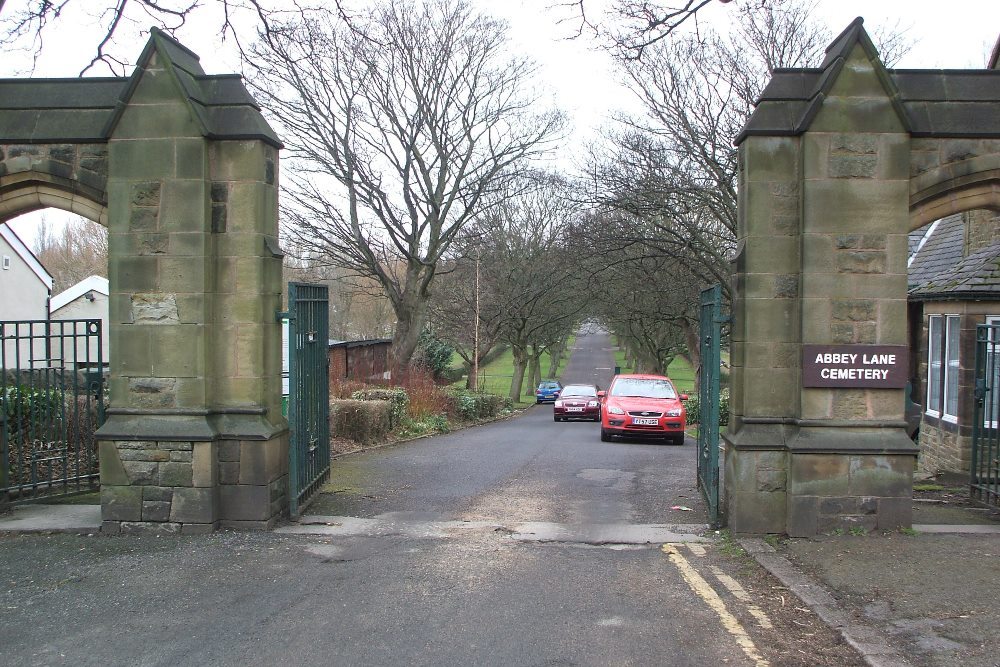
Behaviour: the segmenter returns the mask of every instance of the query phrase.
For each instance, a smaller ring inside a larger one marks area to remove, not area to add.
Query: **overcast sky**
[[[570,144],[582,144],[592,137],[616,110],[630,108],[632,95],[619,84],[610,56],[594,47],[588,35],[570,40],[575,24],[558,20],[568,18],[566,11],[552,8],[559,0],[474,0],[483,10],[509,20],[513,47],[531,55],[539,64],[540,83],[555,96],[556,102],[571,118],[576,131]],[[879,25],[899,26],[915,46],[897,66],[904,68],[982,68],[1000,32],[1000,0],[819,0],[816,15],[835,36],[857,16],[864,16],[867,29],[874,33]],[[48,36],[44,53],[34,68],[34,76],[56,77],[75,76],[91,57],[97,31],[86,28],[95,21],[93,16],[78,14],[68,16],[66,28]],[[238,55],[231,44],[221,44],[217,38],[218,17],[210,0],[201,15],[178,33],[179,40],[201,56],[202,67],[209,73],[239,71]],[[125,27],[115,52],[134,62],[147,38],[139,32],[147,26],[138,21]],[[736,0],[730,4],[712,3],[699,14],[698,21],[715,26],[725,26],[737,3],[757,0]],[[0,60],[0,77],[20,76],[32,65],[28,54],[6,52]],[[36,223],[23,215],[13,226],[30,243]],[[593,16],[607,0],[585,0]],[[5,15],[27,0],[7,0]],[[97,69],[93,75],[109,76],[107,69]],[[51,220],[63,214],[52,211],[47,215]],[[348,0],[358,6],[366,0]],[[104,5],[90,0],[89,6]]]

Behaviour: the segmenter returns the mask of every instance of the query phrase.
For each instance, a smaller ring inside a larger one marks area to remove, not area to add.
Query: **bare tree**
[[[252,90],[282,127],[288,154],[296,168],[284,182],[288,234],[316,258],[379,282],[393,306],[398,321],[392,342],[396,367],[409,363],[425,321],[430,290],[440,262],[462,227],[497,204],[499,195],[531,159],[547,150],[560,131],[563,118],[554,111],[548,111],[528,89],[535,68],[529,60],[511,55],[505,24],[475,12],[466,0],[428,0],[421,2],[383,2],[349,26],[333,13],[303,14],[295,21],[272,26],[271,34],[254,48]]]
[[[550,7],[561,12],[560,22],[575,25],[575,37],[588,33],[592,35],[602,44],[624,60],[640,60],[647,49],[671,37],[684,25],[697,21],[698,13],[715,0],[616,0],[612,3],[603,20],[595,20],[587,8],[593,4],[588,0],[563,0],[550,3]],[[752,0],[753,7],[764,7],[769,0]],[[732,0],[717,0],[722,4],[727,4]]]
[[[500,318],[500,338],[511,347],[514,363],[510,394],[513,401],[519,401],[525,377],[534,382],[541,374],[540,357],[549,348],[564,345],[582,313],[589,305],[578,288],[583,282],[583,269],[568,251],[565,235],[577,211],[566,195],[566,184],[558,176],[534,174],[531,178],[515,183],[501,205],[489,216],[477,221],[478,247],[483,282],[489,286],[490,300],[484,304],[486,316]]]
[[[108,230],[101,225],[81,217],[77,217],[57,231],[43,217],[37,234],[34,251],[39,260],[53,278],[53,293],[59,293],[91,275],[108,276]]]
[[[675,39],[659,42],[647,49],[643,58],[625,63],[624,70],[645,110],[644,118],[622,118],[618,130],[609,137],[609,150],[592,158],[587,175],[592,201],[627,214],[614,219],[622,245],[645,243],[652,251],[663,252],[686,264],[688,272],[707,282],[721,282],[728,291],[729,256],[735,246],[737,219],[737,153],[733,141],[753,112],[754,104],[775,67],[803,66],[818,61],[831,35],[809,18],[812,5],[774,0],[760,8],[738,7],[733,24],[728,34],[677,35]]]

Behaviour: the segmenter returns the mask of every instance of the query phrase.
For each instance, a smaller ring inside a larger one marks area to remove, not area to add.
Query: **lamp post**
[[[478,330],[480,305],[479,294],[480,268],[480,261],[477,255],[476,262],[475,293],[474,326],[474,347],[472,371],[472,380],[470,384],[473,391],[478,391],[478,368],[479,346],[479,335]]]

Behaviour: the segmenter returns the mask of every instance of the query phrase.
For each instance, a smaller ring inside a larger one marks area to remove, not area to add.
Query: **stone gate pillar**
[[[267,527],[286,506],[287,425],[280,412],[280,328],[275,319],[281,296],[281,255],[277,241],[277,141],[237,76],[205,76],[194,54],[155,29],[108,125],[108,183],[111,305],[110,316],[111,377],[109,418],[99,432],[104,530],[111,532],[149,530],[188,533],[211,531],[221,525]]]
[[[855,526],[889,529],[909,525],[915,446],[905,434],[903,387],[804,387],[803,362],[805,346],[906,345],[906,271],[909,206],[909,137],[893,84],[858,19],[831,45],[821,71],[777,73],[740,140],[739,253],[736,260],[732,341],[732,418],[725,439],[725,504],[729,526],[736,532],[765,532],[804,536]]]

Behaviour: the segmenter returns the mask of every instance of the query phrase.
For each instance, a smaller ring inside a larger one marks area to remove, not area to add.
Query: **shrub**
[[[454,349],[451,345],[435,337],[430,330],[426,329],[421,332],[418,340],[417,349],[414,354],[414,363],[421,365],[431,371],[434,377],[439,377],[449,368]]]
[[[363,445],[377,443],[386,439],[391,429],[392,402],[385,400],[361,400],[337,399],[330,402],[330,421],[331,435],[352,440]]]
[[[32,388],[22,385],[16,385],[6,389],[0,401],[0,408],[5,426],[10,434],[26,431],[40,431],[48,427],[54,422],[61,419],[63,411],[63,393],[57,389]]]
[[[410,399],[408,416],[416,420],[421,420],[433,415],[440,414],[447,411],[449,406],[448,398],[444,390],[436,384],[432,375],[428,370],[421,367],[410,367],[401,375],[394,379],[397,384],[405,389]]]
[[[692,394],[685,403],[688,423],[701,423],[700,405],[700,401],[697,394]],[[719,425],[727,425],[729,420],[729,387],[721,389],[719,396]]]
[[[437,414],[435,415],[428,415],[420,419],[405,418],[398,434],[404,437],[413,437],[435,433],[450,433],[451,427],[446,414]]]
[[[374,400],[387,401],[391,404],[390,413],[390,429],[394,429],[402,423],[403,418],[407,415],[410,399],[405,389],[398,387],[375,387],[355,391],[350,395],[353,400]]]
[[[491,394],[476,393],[458,389],[454,389],[449,393],[450,412],[462,421],[471,421],[481,419],[491,419],[496,417],[506,410],[512,410],[512,402],[509,398]]]

